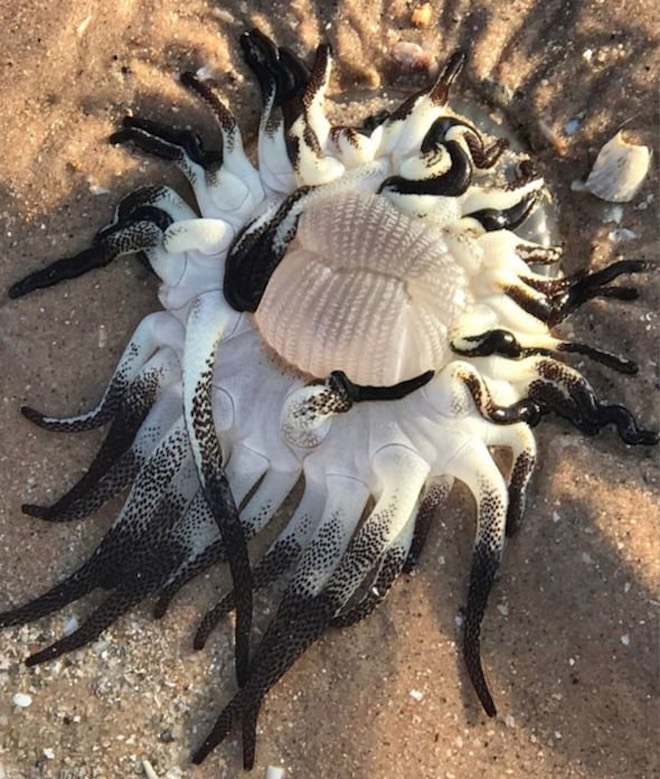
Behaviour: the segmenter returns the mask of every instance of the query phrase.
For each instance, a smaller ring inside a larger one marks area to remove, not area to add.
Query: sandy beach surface
[[[516,2],[435,0],[420,14],[414,3],[359,0],[271,2],[188,0],[62,0],[50,3],[2,1],[0,5],[0,83],[3,147],[0,157],[0,609],[40,593],[87,557],[119,510],[116,502],[86,521],[52,525],[21,515],[22,502],[51,503],[85,471],[103,433],[69,437],[43,433],[18,413],[24,402],[54,414],[74,413],[96,402],[134,326],[157,305],[154,279],[133,259],[124,259],[73,282],[11,302],[3,290],[27,272],[84,247],[124,194],[144,183],[166,182],[186,191],[179,175],[161,163],[106,142],[126,112],[198,129],[209,139],[215,131],[212,117],[177,84],[178,72],[206,67],[244,128],[253,134],[259,111],[259,92],[241,57],[237,38],[254,25],[306,56],[322,39],[331,41],[338,61],[330,95],[360,116],[359,98],[418,89],[448,53],[460,46],[472,52],[463,86],[469,99],[499,108],[537,162],[557,202],[567,270],[603,265],[619,256],[658,260],[657,175],[653,171],[633,202],[616,209],[590,195],[571,190],[571,182],[586,176],[601,145],[624,126],[630,141],[657,145],[658,11],[652,0]],[[465,599],[475,517],[466,493],[457,491],[451,507],[438,518],[416,575],[402,578],[374,616],[350,630],[330,633],[304,656],[269,695],[260,718],[255,777],[265,777],[268,765],[285,768],[285,779],[564,779],[651,779],[659,774],[658,635],[658,450],[625,447],[610,429],[589,440],[558,421],[540,430],[540,456],[524,527],[509,545],[484,626],[483,659],[500,714],[490,721],[478,706],[460,661],[458,617]],[[172,779],[225,779],[242,775],[240,742],[234,734],[198,768],[188,759],[233,691],[232,625],[221,625],[203,653],[191,649],[195,624],[228,584],[222,572],[212,571],[184,589],[162,622],[152,620],[150,603],[140,605],[87,648],[32,670],[21,664],[26,656],[53,641],[74,618],[80,620],[93,608],[94,597],[30,626],[0,631],[0,779],[82,779],[142,776]],[[643,295],[631,304],[592,302],[571,319],[575,337],[627,354],[641,365],[638,377],[623,377],[592,363],[584,370],[605,399],[626,404],[648,427],[658,427],[658,276],[637,279]],[[257,608],[267,618],[274,601],[259,594]]]

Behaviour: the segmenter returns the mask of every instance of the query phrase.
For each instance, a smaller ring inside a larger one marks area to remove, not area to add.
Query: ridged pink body
[[[353,381],[365,385],[392,385],[444,365],[448,357],[448,331],[467,304],[467,278],[447,247],[442,231],[400,212],[383,196],[361,192],[342,192],[309,205],[300,218],[296,237],[272,277],[255,315],[258,328],[268,344],[289,363],[314,376],[321,377],[342,369]]]

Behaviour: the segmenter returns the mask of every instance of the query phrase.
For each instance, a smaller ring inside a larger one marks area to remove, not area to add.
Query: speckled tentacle
[[[65,280],[73,279],[94,269],[105,266],[119,256],[146,251],[162,243],[162,236],[167,227],[179,218],[188,218],[195,214],[176,193],[166,187],[152,186],[141,188],[123,198],[116,210],[112,222],[97,232],[90,247],[73,256],[57,260],[43,268],[30,274],[10,287],[8,294],[10,298],[18,298],[36,290],[55,285]]]
[[[163,616],[176,593],[188,582],[218,562],[226,562],[227,556],[217,523],[201,491],[192,503],[176,532],[188,540],[189,552],[184,562],[160,593],[154,612],[156,619]],[[268,473],[254,495],[241,512],[241,522],[247,539],[259,533],[281,506],[298,479],[298,473],[281,473],[274,471]],[[201,644],[195,639],[195,648],[200,648],[219,619],[235,607],[233,589],[227,597],[232,603],[226,610],[217,608],[217,618],[208,618],[213,620]],[[255,590],[270,582],[260,582],[256,569],[253,575]],[[238,504],[240,499],[235,495]]]
[[[110,135],[109,143],[118,144],[131,142],[144,151],[177,164],[192,184],[199,178],[210,172],[215,171],[222,165],[223,157],[222,150],[206,150],[200,137],[196,132],[188,130],[178,130],[155,121],[134,116],[125,116],[122,122],[122,128]]]
[[[608,425],[613,425],[622,441],[630,445],[655,445],[658,441],[658,432],[641,428],[634,416],[625,406],[617,404],[608,404],[599,400],[590,384],[580,373],[560,362],[550,359],[542,359],[537,362],[538,379],[529,385],[528,394],[531,399],[536,401],[546,410],[551,411],[564,418],[586,435],[595,435]]]
[[[321,592],[349,543],[352,532],[358,523],[369,494],[365,485],[353,478],[329,475],[327,479],[328,496],[322,517],[299,563],[276,614],[250,664],[250,673],[245,685],[223,711],[205,741],[193,756],[193,762],[200,763],[212,749],[224,739],[234,724],[241,721],[243,729],[244,766],[248,769],[253,765],[256,739],[256,720],[265,695],[306,649],[324,633],[340,604],[332,604],[329,598]]]
[[[506,536],[511,537],[519,530],[524,516],[528,486],[535,467],[537,450],[535,438],[528,425],[524,423],[520,423],[507,426],[489,426],[484,441],[489,446],[499,446],[508,448],[511,452],[512,460],[510,471],[507,479],[508,499],[506,525]]]
[[[191,471],[189,447],[183,422],[179,419],[165,435],[139,473],[123,509],[94,553],[77,571],[43,595],[24,605],[0,614],[0,625],[19,625],[45,616],[82,597],[97,588],[114,589],[132,582],[135,589],[142,593],[144,586],[148,586],[150,593],[159,587],[153,582],[160,577],[162,586],[176,565],[172,565],[171,552],[167,539],[168,529],[185,508],[198,486]],[[68,644],[62,644],[61,653],[67,651]],[[162,487],[164,483],[170,484],[164,492]]]
[[[252,497],[241,511],[240,518],[247,540],[260,531],[271,519],[291,490],[298,478],[298,472],[267,471],[268,464],[263,457],[247,447],[239,444],[231,454],[226,472],[236,502],[239,506],[245,497],[257,484],[262,476],[266,475]],[[191,505],[192,516],[186,521],[200,528],[205,540],[204,544],[198,543],[196,552],[190,555],[160,594],[154,612],[157,619],[163,616],[176,593],[189,581],[218,562],[226,562],[226,552],[217,524],[201,493]],[[232,592],[232,610],[235,605]],[[185,530],[186,534],[192,535],[192,531]],[[207,527],[210,520],[212,527]]]
[[[221,150],[206,151],[199,137],[195,132],[176,130],[151,120],[134,117],[126,117],[120,130],[114,133],[109,140],[113,143],[132,143],[142,151],[173,162],[182,170],[193,188],[198,207],[204,217],[221,216],[235,227],[240,225],[263,197],[263,190],[257,172],[244,152],[241,134],[231,113],[219,100],[207,83],[188,72],[181,75],[181,82],[189,89],[202,98],[213,110],[220,128]]]
[[[589,383],[579,372],[560,362],[548,357],[530,357],[508,363],[507,372],[510,383],[516,386],[517,392],[528,402],[536,404],[542,414],[552,412],[565,419],[586,435],[596,435],[606,426],[613,425],[622,441],[630,445],[656,445],[659,433],[641,428],[631,411],[622,405],[606,403],[598,399],[594,390]],[[498,361],[502,358],[490,358]]]
[[[382,574],[383,585],[387,588],[390,575],[403,567],[411,542],[419,496],[429,472],[428,464],[404,446],[386,446],[374,455],[373,466],[383,490],[367,520],[351,540],[351,532],[357,524],[368,494],[365,485],[339,476],[338,495],[333,495],[333,484],[328,476],[328,499],[321,522],[304,553],[282,600],[278,613],[255,653],[245,687],[224,710],[208,738],[192,759],[198,763],[226,734],[233,723],[240,719],[243,733],[244,764],[247,769],[253,765],[256,739],[256,723],[261,703],[269,690],[308,647],[321,636],[368,578]],[[348,517],[345,501],[351,491],[356,495]]]
[[[197,75],[191,72],[183,72],[180,78],[182,84],[201,99],[213,113],[221,134],[223,153],[223,169],[235,177],[244,180],[253,192],[263,194],[259,173],[245,152],[243,144],[241,131],[232,113],[222,102],[214,91],[212,82],[200,79]]]
[[[480,639],[481,625],[488,599],[500,561],[504,542],[507,517],[508,493],[503,479],[484,444],[473,438],[452,461],[449,467],[454,476],[465,483],[472,493],[477,505],[477,530],[471,568],[467,605],[465,615],[463,652],[467,670],[475,690],[484,709],[489,716],[495,716],[496,710],[484,676],[480,653]]]
[[[186,550],[184,558],[180,566],[174,571],[158,594],[158,598],[154,606],[153,613],[155,619],[161,619],[166,613],[175,595],[190,581],[217,563],[226,561],[225,547],[215,518],[201,489],[191,502],[187,510],[175,527],[173,535]]]
[[[237,325],[241,317],[217,296],[209,294],[198,298],[193,302],[188,318],[183,366],[184,384],[184,414],[194,460],[205,497],[217,522],[227,554],[237,602],[235,641],[236,672],[238,683],[242,685],[247,676],[253,599],[251,571],[246,542],[235,501],[223,465],[223,457],[214,422],[212,404],[212,384],[216,353],[223,339],[229,337]]]
[[[279,536],[255,567],[253,573],[253,582],[255,591],[265,588],[292,568],[299,559],[310,539],[319,521],[319,507],[325,503],[325,488],[307,479],[303,495],[293,515]],[[205,615],[197,631],[194,641],[195,649],[202,649],[211,633],[220,620],[235,608],[234,591],[230,591],[210,610]]]
[[[413,535],[409,551],[403,569],[403,573],[411,573],[417,565],[426,542],[432,521],[440,510],[446,503],[454,483],[454,479],[446,474],[435,478],[428,487],[417,513]]]
[[[284,103],[303,91],[309,78],[309,70],[305,64],[289,50],[283,47],[278,48],[273,42],[257,30],[253,30],[242,35],[240,41],[246,62],[255,74],[259,82],[262,94],[263,108],[258,140],[259,169],[261,178],[266,187],[274,192],[288,194],[296,188],[295,173],[288,151],[285,138],[284,117],[281,109]]]
[[[383,490],[373,509],[352,540],[348,549],[324,589],[342,610],[370,575],[378,572],[391,551],[395,559],[400,557],[402,567],[411,544],[420,496],[430,470],[428,463],[413,451],[402,445],[388,445],[375,454],[372,461],[372,467]]]
[[[158,312],[145,317],[136,329],[119,362],[101,400],[95,408],[85,413],[69,417],[56,417],[45,415],[27,406],[21,409],[24,416],[39,427],[56,432],[76,432],[98,428],[111,420],[125,404],[126,399],[131,392],[131,386],[136,381],[147,382],[146,375],[151,372],[146,366],[153,354],[162,346],[178,351],[183,347],[184,330],[180,322],[167,312]],[[154,381],[161,372],[162,377],[157,384],[163,389],[172,379],[173,369],[167,366],[168,361],[162,361],[162,369],[155,368]]]
[[[160,589],[167,580],[171,572],[179,566],[185,551],[170,530],[190,500],[197,485],[192,478],[194,471],[190,462],[189,467],[181,469],[159,500],[159,505],[151,521],[159,523],[155,533],[152,525],[152,531],[147,539],[144,534],[134,536],[132,548],[125,549],[121,560],[115,562],[117,569],[110,585],[115,588],[108,597],[82,624],[77,630],[27,659],[26,664],[30,666],[54,659],[65,653],[78,649],[96,638],[123,614],[142,600]],[[108,583],[103,583],[104,589],[108,589]]]
[[[636,300],[639,294],[637,288],[621,286],[613,287],[608,285],[622,274],[642,273],[648,271],[647,263],[640,260],[617,261],[598,272],[580,273],[560,281],[558,286],[554,280],[546,281],[547,295],[543,291],[543,279],[524,276],[518,284],[503,285],[503,290],[525,311],[550,326],[557,325],[570,314],[589,300],[597,298],[607,298],[625,301]],[[531,286],[528,281],[534,281]]]
[[[116,496],[122,489],[130,484],[155,447],[180,414],[181,404],[180,386],[168,386],[170,378],[177,378],[179,371],[178,363],[170,349],[164,349],[155,356],[131,385],[114,417],[109,431],[99,451],[86,472],[76,484],[50,507],[27,504],[21,507],[25,514],[59,522],[86,517],[98,510],[106,501]],[[167,372],[176,369],[176,373],[167,378]]]
[[[481,357],[496,355],[517,359],[537,355],[551,356],[558,353],[577,354],[587,357],[616,371],[629,375],[637,373],[638,367],[635,362],[623,356],[586,344],[562,340],[549,335],[524,335],[516,336],[513,332],[502,329],[493,329],[482,333],[458,337],[451,342],[451,349],[462,356]]]
[[[357,403],[372,401],[384,401],[399,400],[425,385],[433,378],[434,372],[428,371],[418,376],[391,386],[364,386],[353,383],[343,371],[335,371],[322,381],[299,388],[289,395],[282,408],[282,432],[289,443],[297,447],[308,449],[318,446],[330,430],[333,415],[346,413]]]
[[[465,52],[456,51],[449,59],[439,74],[434,84],[409,97],[387,117],[383,125],[382,141],[379,150],[379,154],[405,154],[420,148],[424,138],[435,121],[446,116],[446,106],[452,85],[460,74],[467,60]]]
[[[439,483],[432,487],[420,503],[420,498],[429,470],[427,463],[403,447],[387,447],[378,453],[374,466],[385,485],[393,484],[391,493],[386,489],[370,515],[353,540],[337,571],[333,576],[326,589],[331,596],[335,588],[343,599],[347,590],[351,594],[332,621],[334,627],[346,627],[366,618],[382,601],[407,564],[412,564],[410,553],[414,536],[418,528],[416,556],[421,552],[431,518],[439,504],[444,501],[445,491]],[[401,489],[405,479],[405,489]]]
[[[296,609],[280,609],[278,616],[264,638],[264,642],[281,648],[279,654],[264,654],[264,661],[252,670],[246,684],[227,705],[204,741],[192,756],[193,763],[200,764],[216,746],[222,742],[237,723],[242,724],[243,764],[245,770],[251,770],[254,765],[256,746],[256,725],[259,712],[265,695],[305,651],[325,632],[332,617],[334,608],[327,597],[321,594],[315,598],[300,602]]]
[[[505,229],[512,230],[521,225],[538,203],[544,192],[545,183],[542,177],[528,164],[523,164],[516,178],[508,188],[472,186],[466,191],[461,200],[461,215],[476,220],[487,233]]]
[[[317,49],[314,63],[307,83],[300,97],[289,101],[283,105],[287,149],[297,175],[297,184],[302,185],[318,186],[338,179],[345,171],[344,164],[337,158],[328,154],[331,127],[324,110],[325,94],[329,80],[332,63],[332,53],[329,45],[320,45]]]

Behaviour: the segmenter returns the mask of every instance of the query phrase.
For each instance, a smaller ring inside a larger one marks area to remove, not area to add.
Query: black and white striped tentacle
[[[324,486],[307,477],[302,498],[292,516],[281,533],[269,548],[254,568],[253,579],[255,591],[265,588],[293,568],[299,559],[310,540],[320,519],[319,509],[326,501],[326,492]],[[210,610],[205,615],[197,631],[194,642],[196,650],[203,648],[210,634],[220,620],[235,609],[235,594],[231,590]]]
[[[112,222],[97,232],[90,247],[73,256],[57,260],[43,268],[30,274],[10,287],[8,294],[10,298],[16,298],[79,276],[110,263],[119,256],[147,251],[162,244],[164,233],[173,222],[196,216],[191,208],[171,189],[161,186],[148,186],[139,189],[124,197],[117,207]]]
[[[303,554],[281,602],[277,615],[269,627],[251,662],[249,677],[244,687],[227,706],[204,743],[192,758],[199,763],[227,734],[234,724],[241,722],[243,735],[244,764],[247,769],[253,765],[256,737],[256,723],[261,703],[269,690],[308,647],[324,633],[364,584],[383,570],[383,565],[403,566],[412,538],[420,495],[429,472],[428,464],[404,446],[387,446],[375,454],[373,464],[382,492],[365,523],[355,532],[369,493],[365,485],[350,477],[327,476],[328,497],[322,518]]]
[[[181,323],[168,312],[156,312],[145,317],[137,327],[123,353],[99,403],[90,411],[70,417],[55,417],[43,414],[29,407],[23,407],[21,411],[27,419],[42,428],[57,432],[76,432],[98,428],[112,420],[124,405],[135,382],[145,385],[145,393],[150,391],[150,385],[156,384],[157,392],[168,386],[177,375],[171,359],[182,352],[185,332]],[[168,347],[170,351],[166,356],[157,352],[163,347]],[[150,363],[155,354],[155,361]]]
[[[234,589],[237,597],[237,610],[235,634],[235,654],[237,679],[240,686],[247,679],[253,599],[251,570],[245,536],[241,524],[238,509],[226,474],[223,455],[216,431],[212,405],[213,376],[217,352],[222,360],[221,340],[230,336],[238,324],[240,316],[215,294],[199,296],[191,305],[188,317],[183,365],[184,387],[184,416],[194,460],[203,492],[217,522],[227,555]]]
[[[153,372],[148,368],[155,362],[155,357],[131,385],[123,400],[98,453],[81,479],[50,507],[27,504],[22,507],[24,513],[51,521],[62,522],[89,516],[131,483],[160,440],[181,413],[181,396],[180,383],[162,387],[157,383],[165,377],[161,369]],[[164,350],[156,356],[159,363],[168,356],[169,350]],[[178,362],[169,365],[176,368],[175,381],[180,374]]]
[[[93,639],[122,613],[146,596],[158,591],[180,564],[182,551],[172,540],[170,530],[184,512],[199,486],[192,462],[188,439],[183,421],[179,417],[164,434],[138,473],[131,491],[117,519],[92,555],[77,571],[43,595],[24,605],[0,614],[0,625],[20,625],[51,613],[99,588],[113,590],[112,594],[77,631],[29,659],[30,665],[52,659]]]
[[[337,475],[326,476],[327,497],[321,516],[303,553],[280,604],[277,614],[255,652],[246,684],[224,710],[203,744],[193,756],[193,762],[200,763],[212,749],[222,741],[235,723],[243,722],[244,765],[251,768],[254,758],[256,720],[264,696],[294,662],[327,629],[334,614],[321,605],[323,588],[343,555],[358,524],[369,496],[366,485],[352,477]]]
[[[495,716],[496,710],[484,676],[480,653],[480,639],[481,625],[490,592],[499,566],[504,543],[507,520],[508,496],[507,487],[485,444],[473,437],[452,460],[448,469],[453,477],[463,482],[473,495],[477,508],[477,528],[471,568],[467,604],[465,612],[463,650],[467,670],[473,686],[484,709],[489,716]]]

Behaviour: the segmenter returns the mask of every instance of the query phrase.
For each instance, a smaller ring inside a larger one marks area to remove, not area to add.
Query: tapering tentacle
[[[18,298],[38,289],[42,289],[79,276],[110,263],[117,257],[128,254],[138,253],[159,245],[164,231],[179,218],[187,218],[195,214],[178,196],[166,187],[152,186],[142,188],[125,197],[117,207],[112,223],[97,232],[90,247],[73,256],[58,260],[41,269],[30,274],[10,287],[8,293],[10,298]]]
[[[153,613],[155,619],[162,619],[176,594],[191,580],[217,563],[226,561],[225,547],[215,518],[201,489],[175,527],[172,534],[186,551],[181,565],[173,571],[164,586],[160,589]]]
[[[216,530],[216,535],[209,529],[196,531],[196,536],[206,538],[204,545],[198,543],[196,552],[190,556],[160,594],[153,614],[160,619],[165,613],[172,599],[185,584],[215,563],[226,560],[225,547],[212,514],[204,502],[200,505],[201,494],[194,502],[194,514],[188,521],[198,527],[206,526],[210,519]],[[274,471],[268,473],[242,511],[240,516],[246,540],[257,534],[269,521],[288,495],[298,478],[298,473],[282,473]],[[245,497],[259,481],[266,466],[265,459],[246,447],[239,446],[232,452],[226,473],[236,501],[240,505]],[[235,607],[232,590],[230,610]],[[186,536],[192,536],[192,531],[185,529]],[[243,478],[239,482],[239,473]]]
[[[637,373],[638,365],[627,358],[590,345],[558,339],[550,335],[517,336],[510,331],[502,329],[493,329],[482,333],[457,337],[451,343],[452,350],[461,356],[482,357],[496,355],[517,359],[535,355],[545,355],[550,356],[557,353],[577,354],[588,357],[618,372],[630,375]]]
[[[424,461],[405,447],[393,445],[376,452],[373,465],[384,490],[368,518],[349,544],[350,531],[356,527],[359,516],[355,507],[351,511],[353,519],[350,523],[340,516],[347,511],[342,505],[348,496],[347,488],[364,496],[357,506],[363,506],[367,492],[358,482],[351,483],[345,479],[338,485],[344,494],[333,498],[333,486],[328,479],[328,499],[322,520],[303,556],[283,598],[277,614],[256,651],[245,686],[223,711],[210,734],[193,757],[193,762],[201,762],[211,749],[224,738],[235,723],[240,720],[243,734],[244,765],[247,770],[253,766],[256,740],[256,722],[263,699],[269,690],[304,651],[323,634],[370,574],[383,572],[383,583],[386,587],[390,575],[403,567],[412,538],[416,508],[429,468]],[[359,617],[359,610],[352,614]]]
[[[636,288],[623,286],[615,287],[607,286],[621,275],[648,272],[648,264],[640,260],[629,260],[616,262],[599,271],[588,273],[580,273],[566,279],[558,292],[551,292],[547,295],[537,289],[533,290],[527,282],[530,277],[523,278],[521,283],[514,283],[503,285],[503,289],[523,310],[550,326],[557,325],[578,308],[588,301],[597,298],[607,298],[625,301],[634,300],[639,296]],[[555,289],[551,281],[549,289]],[[535,287],[540,287],[536,282]]]
[[[240,686],[247,677],[253,598],[251,572],[245,537],[240,521],[239,514],[223,465],[223,458],[214,423],[211,393],[216,352],[222,340],[232,333],[240,318],[238,314],[214,295],[201,296],[193,302],[188,319],[184,360],[184,413],[194,460],[205,497],[218,524],[228,558],[237,605],[235,636],[236,675]]]
[[[113,589],[134,579],[138,591],[141,586],[140,582],[147,574],[146,561],[157,559],[162,551],[161,546],[169,528],[183,510],[197,488],[196,482],[191,482],[187,467],[189,460],[189,448],[183,424],[179,419],[163,438],[140,471],[123,509],[98,547],[86,562],[70,576],[43,595],[24,605],[0,614],[0,625],[16,625],[37,619],[61,608],[65,605],[81,598],[96,588]],[[160,571],[164,564],[158,562],[155,567]],[[170,485],[166,490],[162,489],[163,482]],[[162,584],[168,580],[164,572]]]
[[[411,573],[416,566],[426,542],[433,518],[445,503],[450,493],[454,483],[454,478],[444,475],[435,478],[428,488],[418,510],[412,539],[409,551],[403,567],[403,573]]]
[[[505,537],[508,498],[506,486],[485,445],[473,438],[457,455],[450,464],[451,474],[466,484],[472,493],[477,505],[477,530],[471,568],[467,605],[465,615],[463,652],[467,670],[475,690],[484,709],[489,716],[495,716],[496,709],[483,672],[480,651],[481,624],[489,596],[499,565]]]
[[[88,516],[97,510],[108,500],[116,496],[125,487],[129,485],[158,442],[180,413],[181,397],[179,387],[171,386],[171,381],[179,376],[179,365],[170,349],[165,349],[150,361],[140,375],[131,385],[124,398],[101,448],[85,474],[70,490],[49,507],[30,504],[23,505],[22,510],[27,514],[51,521],[67,521]]]
[[[162,346],[180,350],[183,346],[184,331],[180,322],[167,312],[158,312],[145,317],[135,331],[123,353],[99,404],[91,411],[70,417],[54,417],[40,413],[28,407],[23,407],[22,412],[30,421],[42,428],[57,432],[76,432],[98,428],[110,421],[121,407],[132,384],[139,376],[156,350]],[[169,379],[173,373],[169,367],[163,364],[163,380]]]
[[[321,520],[299,563],[274,619],[257,649],[250,665],[249,676],[243,688],[227,706],[202,745],[193,756],[193,762],[200,763],[216,745],[224,739],[234,723],[242,722],[243,728],[244,765],[248,770],[253,764],[256,739],[256,721],[263,699],[270,689],[307,648],[325,632],[337,607],[321,591],[348,545],[352,532],[357,525],[368,497],[367,487],[353,478],[328,475],[327,482],[328,496]]]
[[[253,573],[253,583],[255,591],[265,588],[292,568],[299,559],[319,521],[319,508],[324,502],[324,489],[313,481],[307,480],[302,498],[293,515],[280,535],[255,567]],[[210,610],[206,613],[195,635],[194,643],[195,649],[202,649],[212,631],[221,619],[231,612],[235,607],[235,597],[233,590],[228,593]]]
[[[523,423],[494,427],[489,424],[485,442],[489,446],[505,447],[510,450],[512,458],[511,465],[507,480],[508,499],[506,525],[506,537],[512,537],[520,528],[525,510],[527,489],[536,464],[536,440],[528,425]]]

